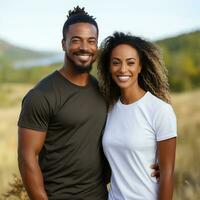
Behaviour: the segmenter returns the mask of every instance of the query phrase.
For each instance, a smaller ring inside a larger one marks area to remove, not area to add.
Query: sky
[[[116,0],[34,0],[0,0],[0,38],[18,46],[29,48],[34,50],[55,51],[61,51],[62,28],[69,10],[78,5],[81,7],[84,6],[86,11],[96,18],[100,30],[99,43],[106,37],[116,31],[130,32],[135,35],[144,37],[145,39],[156,40],[174,36],[183,33],[190,32],[196,30],[200,30],[200,0]]]

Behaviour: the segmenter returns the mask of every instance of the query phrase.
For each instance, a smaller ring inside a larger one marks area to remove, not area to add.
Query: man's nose
[[[89,48],[88,47],[88,43],[86,41],[82,41],[84,42],[81,42],[80,46],[80,50],[88,50]]]

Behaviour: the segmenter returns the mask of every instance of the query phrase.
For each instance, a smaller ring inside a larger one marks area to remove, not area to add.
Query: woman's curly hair
[[[151,92],[154,95],[168,103],[170,103],[169,91],[169,87],[167,75],[167,71],[162,61],[158,48],[154,44],[139,37],[134,36],[130,34],[126,34],[121,32],[115,32],[114,34],[106,38],[102,43],[100,47],[99,58],[97,66],[98,70],[98,76],[100,84],[100,88],[105,99],[106,99],[108,106],[112,105],[119,99],[120,95],[120,90],[116,83],[112,80],[109,68],[110,66],[110,62],[112,50],[117,46],[121,44],[125,44],[129,45],[134,48],[137,52],[139,56],[141,67],[141,71],[138,77],[138,84],[143,90]]]

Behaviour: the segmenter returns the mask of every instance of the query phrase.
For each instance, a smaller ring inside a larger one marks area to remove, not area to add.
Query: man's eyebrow
[[[72,36],[71,40],[72,39],[77,39],[75,38],[80,39],[82,38],[78,36],[77,36]]]
[[[71,40],[72,39],[81,39],[79,40],[84,39],[82,37],[78,36],[72,36]],[[86,39],[93,40],[97,41],[97,38],[95,37],[90,37]]]
[[[97,38],[95,37],[89,37],[89,39],[93,39],[97,40]]]

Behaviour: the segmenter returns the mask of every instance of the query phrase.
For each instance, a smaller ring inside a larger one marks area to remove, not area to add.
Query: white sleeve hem
[[[157,141],[161,141],[169,139],[175,137],[177,137],[177,134],[175,132],[174,134],[166,135],[162,137],[158,137],[157,140]]]

